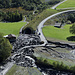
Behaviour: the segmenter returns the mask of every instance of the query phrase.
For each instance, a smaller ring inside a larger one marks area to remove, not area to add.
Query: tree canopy
[[[11,8],[18,7],[22,7],[27,10],[32,10],[36,8],[34,7],[38,7],[38,5],[42,4],[42,8],[44,5],[48,6],[49,5],[53,5],[63,0],[51,0],[47,2],[43,1],[42,3],[42,0],[0,0],[0,8]],[[44,3],[44,4],[43,5],[43,3]],[[46,3],[48,4],[45,4]]]
[[[0,8],[8,8],[12,7],[10,8],[17,7],[23,7],[23,5],[26,9],[28,7],[33,5],[36,6],[41,3],[41,0],[0,0]],[[32,7],[30,7],[30,8],[31,8]]]
[[[2,10],[0,10],[0,21],[7,21],[7,22],[17,22],[17,21],[21,21],[22,20],[22,13],[23,15],[27,16],[27,19],[29,21],[36,17],[37,14],[38,15],[39,13],[46,9],[46,8],[50,8],[50,6],[54,5],[55,4],[63,0],[49,0],[49,1],[45,2],[45,0],[0,0],[0,9],[2,9]],[[16,11],[17,9],[14,8],[21,8],[18,10],[19,13],[14,13],[14,11]],[[29,10],[32,14],[29,13]],[[37,13],[34,15],[34,13]],[[11,9],[12,9],[12,12]],[[8,12],[8,11],[10,11]],[[34,12],[33,11],[34,11]],[[20,14],[21,13],[21,14]]]
[[[22,20],[23,19],[23,15],[17,11],[13,12],[8,12],[10,11],[6,12],[0,12],[0,16],[2,21],[13,22],[17,22]]]
[[[70,28],[70,33],[75,34],[75,22]]]
[[[75,13],[71,13],[73,14],[69,14],[68,19],[69,20],[73,23],[75,22]]]
[[[12,47],[8,40],[5,38],[4,38],[2,33],[0,33],[0,62],[4,61],[9,55],[10,57]]]
[[[13,12],[15,13],[11,12],[9,12],[5,13],[5,18],[4,16],[3,20],[11,22],[16,22],[21,21],[23,17],[21,13],[18,13],[18,11]]]

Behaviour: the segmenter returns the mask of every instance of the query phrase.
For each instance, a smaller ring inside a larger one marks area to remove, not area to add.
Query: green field
[[[75,7],[75,0],[67,0],[67,1],[61,4],[57,7],[57,9],[66,8]]]
[[[5,35],[9,34],[13,34],[18,35],[19,33],[20,28],[26,24],[26,22],[20,22],[8,23],[1,23],[0,21],[0,32],[4,34]]]
[[[64,40],[68,40],[66,38],[71,36],[75,36],[69,32],[69,29],[71,25],[66,25],[62,28],[57,28],[53,26],[47,26],[43,28],[43,32],[46,38],[48,37],[49,38],[50,37],[55,39]]]

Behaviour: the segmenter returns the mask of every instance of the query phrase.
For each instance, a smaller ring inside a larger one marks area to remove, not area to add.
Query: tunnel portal
[[[31,28],[27,27],[26,29],[22,30],[22,34],[35,34],[35,31]]]

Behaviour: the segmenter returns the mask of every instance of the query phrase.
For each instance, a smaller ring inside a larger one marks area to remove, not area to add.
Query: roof
[[[12,37],[17,37],[13,34],[10,34],[5,36],[3,36],[7,38],[7,37],[11,38]]]
[[[55,23],[54,27],[55,26],[60,26],[62,24],[60,23]]]

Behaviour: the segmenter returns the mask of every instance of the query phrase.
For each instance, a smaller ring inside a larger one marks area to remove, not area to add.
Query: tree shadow
[[[75,41],[75,36],[71,36],[67,37],[67,40],[70,41]]]

